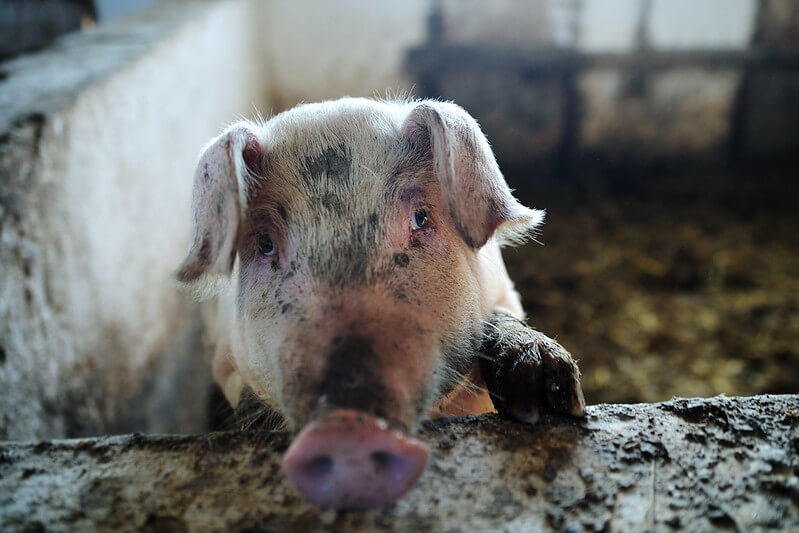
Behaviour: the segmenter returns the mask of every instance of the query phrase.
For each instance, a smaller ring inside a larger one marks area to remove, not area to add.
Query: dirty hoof
[[[481,370],[494,405],[498,412],[525,422],[536,423],[542,411],[551,411],[578,416],[584,415],[585,401],[580,382],[580,372],[574,359],[560,344],[531,328],[522,321],[503,311],[496,311],[490,318],[485,328],[480,360]]]

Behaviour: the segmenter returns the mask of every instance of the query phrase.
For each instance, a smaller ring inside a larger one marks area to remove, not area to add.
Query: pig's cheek
[[[266,365],[274,358],[272,347],[280,343],[276,334],[280,329],[279,325],[259,317],[249,317],[244,321],[246,322],[244,335],[247,343],[248,366],[257,373],[260,368],[264,372],[268,369]]]
[[[274,391],[280,389],[280,373],[276,363],[277,356],[273,347],[278,346],[281,341],[276,335],[282,330],[280,324],[275,323],[275,314],[248,301],[244,312],[244,316],[239,325],[239,329],[245,350],[237,362],[244,384],[249,385],[260,397],[273,397]],[[256,288],[257,297],[261,297],[261,293]]]
[[[260,288],[266,288],[272,285],[276,282],[276,277],[281,269],[281,264],[279,259],[275,257],[256,255],[249,263],[247,270],[247,291],[256,291]]]

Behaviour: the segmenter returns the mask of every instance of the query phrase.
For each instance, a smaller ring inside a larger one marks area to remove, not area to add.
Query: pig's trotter
[[[485,326],[480,361],[481,370],[494,405],[499,413],[530,423],[537,421],[540,411],[547,410],[579,416],[584,414],[585,401],[580,383],[580,372],[574,359],[561,345],[504,311],[496,310],[489,318]]]

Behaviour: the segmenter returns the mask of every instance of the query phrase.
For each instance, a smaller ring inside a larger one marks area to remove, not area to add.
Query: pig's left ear
[[[433,101],[426,101],[415,106],[410,112],[403,126],[404,133],[414,147],[432,158],[435,171],[440,180],[442,192],[446,199],[450,213],[458,231],[466,243],[477,250],[495,233],[501,239],[518,239],[529,233],[543,221],[544,212],[525,207],[514,198],[499,168],[486,138],[473,118],[464,110],[455,104]]]
[[[214,281],[230,276],[236,256],[239,227],[247,205],[249,183],[255,175],[259,174],[263,159],[262,145],[251,125],[244,121],[232,126],[206,146],[201,156],[195,173],[192,203],[193,221],[193,235],[192,244],[187,256],[179,268],[175,277],[180,284],[193,289],[199,294],[210,292]]]

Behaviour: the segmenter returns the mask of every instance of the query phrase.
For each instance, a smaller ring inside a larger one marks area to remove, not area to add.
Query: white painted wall
[[[576,3],[571,0],[442,0],[441,4],[443,23],[443,39],[447,44],[495,46],[510,49],[527,50],[545,47],[571,47],[574,42],[574,18],[576,14]]]
[[[640,0],[584,0],[582,10],[579,15],[578,48],[585,52],[629,52],[633,50],[642,6]]]
[[[756,0],[653,0],[648,29],[652,45],[657,49],[666,50],[691,49],[743,49],[749,44],[754,26],[757,4]]]
[[[268,99],[271,103],[271,110],[278,111],[302,101],[315,101],[346,96],[384,96],[388,93],[406,93],[412,90],[412,84],[404,73],[404,62],[407,51],[412,47],[421,45],[427,38],[427,22],[431,8],[431,0],[378,0],[367,2],[356,0],[339,0],[320,2],[308,0],[270,0],[257,5],[254,33],[259,44],[262,63],[258,66],[269,71]]]
[[[23,218],[17,223],[5,223],[1,230],[0,327],[6,360],[0,367],[0,438],[25,439],[62,436],[69,428],[63,414],[74,408],[77,425],[111,430],[118,419],[147,419],[149,430],[199,430],[190,414],[171,425],[157,403],[181,397],[179,372],[189,371],[197,354],[186,353],[180,336],[191,327],[195,307],[170,286],[169,278],[188,248],[191,184],[194,165],[202,145],[239,114],[250,111],[261,72],[252,68],[255,56],[249,32],[230,32],[230,28],[246,26],[252,10],[248,1],[237,0],[186,11],[187,21],[142,57],[80,93],[71,105],[46,117],[34,166],[35,182],[24,198]],[[205,414],[204,399],[181,398],[169,408],[185,407]]]

